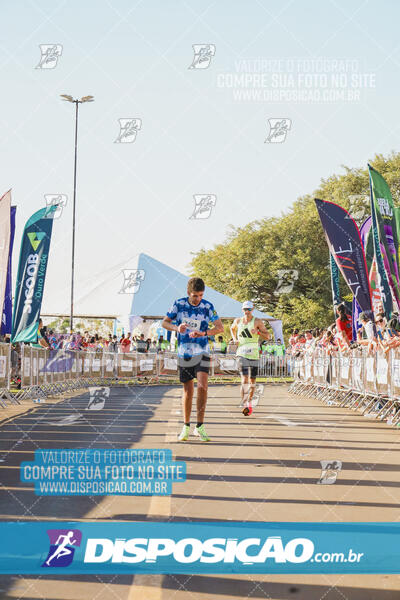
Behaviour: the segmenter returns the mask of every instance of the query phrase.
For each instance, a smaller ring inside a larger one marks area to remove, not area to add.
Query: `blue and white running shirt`
[[[188,328],[184,334],[177,333],[178,345],[178,356],[189,358],[192,356],[203,354],[209,354],[209,349],[208,336],[193,338],[188,337],[191,331],[201,331],[205,332],[208,328],[210,322],[213,322],[219,319],[212,303],[202,299],[200,303],[196,306],[190,304],[188,297],[184,297],[175,301],[167,315],[178,326],[185,322]]]

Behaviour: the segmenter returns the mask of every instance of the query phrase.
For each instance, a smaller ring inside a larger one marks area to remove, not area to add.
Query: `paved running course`
[[[0,412],[0,516],[1,520],[200,521],[238,520],[260,521],[397,521],[400,513],[400,431],[345,409],[324,406],[314,399],[300,399],[287,393],[287,385],[266,386],[263,397],[253,416],[245,418],[238,408],[238,385],[210,386],[206,425],[213,442],[205,444],[194,438],[181,445],[175,441],[181,426],[180,388],[172,386],[114,387],[103,411],[85,411],[89,398],[89,392],[54,404],[24,405],[24,413],[17,415],[11,408]],[[398,600],[400,593],[400,575],[336,576],[269,576],[143,576],[71,576],[0,576],[0,598],[13,598],[57,600],[137,600],[231,600],[242,598],[280,600]],[[41,448],[86,448],[172,448],[175,459],[187,461],[188,477],[186,483],[174,484],[173,497],[37,497],[28,485],[19,483],[19,466],[22,461],[33,460],[33,450]],[[341,461],[343,466],[334,485],[317,485],[321,472],[320,460]],[[64,425],[48,424],[63,418],[67,418]]]

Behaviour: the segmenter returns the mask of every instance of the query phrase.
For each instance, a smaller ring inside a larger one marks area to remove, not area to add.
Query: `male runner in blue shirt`
[[[208,336],[214,336],[223,332],[223,325],[212,304],[203,299],[205,285],[202,279],[194,277],[188,280],[187,296],[176,300],[162,322],[162,328],[178,332],[178,361],[179,377],[183,387],[183,404],[184,424],[177,441],[188,441],[190,429],[190,419],[194,388],[194,381],[196,377],[198,383],[197,396],[197,425],[192,432],[205,442],[210,441],[203,424],[207,399],[208,377],[210,362]],[[209,330],[209,323],[213,324]]]

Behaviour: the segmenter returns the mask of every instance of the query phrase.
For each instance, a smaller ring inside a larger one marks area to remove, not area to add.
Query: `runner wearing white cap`
[[[251,301],[245,301],[242,305],[243,317],[235,319],[231,327],[231,334],[234,341],[238,343],[237,354],[239,358],[241,377],[241,392],[243,413],[246,417],[252,413],[252,399],[254,394],[256,378],[258,374],[259,354],[259,337],[268,340],[270,336],[262,320],[253,316],[252,313],[254,306]]]

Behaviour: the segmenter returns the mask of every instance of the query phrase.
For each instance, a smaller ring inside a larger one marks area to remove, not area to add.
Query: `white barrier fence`
[[[16,357],[15,351],[11,357],[11,345],[0,343],[0,404],[4,406],[6,398],[16,402],[24,396],[39,397],[70,390],[78,389],[92,385],[117,383],[126,380],[158,380],[178,377],[178,355],[172,352],[148,353],[133,352],[129,353],[116,353],[63,350],[50,350],[21,345],[21,353]],[[211,354],[209,377],[220,378],[230,378],[239,376],[239,365],[236,355],[220,354]],[[291,362],[284,357],[269,357],[262,355],[259,362],[259,377],[286,379],[291,374]],[[13,381],[18,381],[19,391],[11,393]]]
[[[306,354],[294,359],[293,368],[294,382],[291,388],[291,392],[300,396],[316,396],[328,405],[338,405],[361,411],[366,416],[385,420],[392,425],[397,425],[400,421],[400,351],[392,348],[388,353],[379,352],[369,355],[365,349],[355,349],[345,353],[337,352],[328,356],[323,349],[318,349],[311,353]]]

